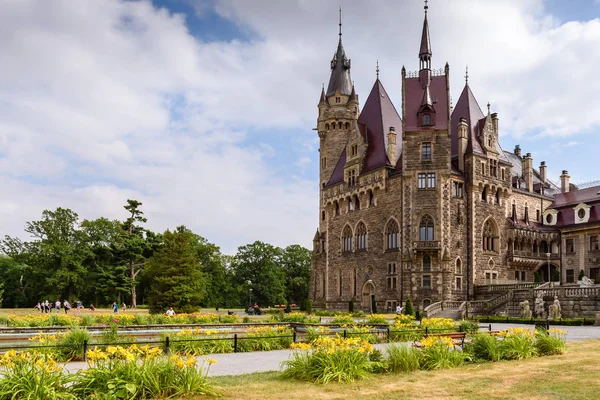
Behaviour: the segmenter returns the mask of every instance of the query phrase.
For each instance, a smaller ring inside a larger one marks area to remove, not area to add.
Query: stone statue
[[[549,310],[550,318],[555,319],[560,319],[561,317],[561,311],[560,300],[559,302],[557,295],[556,297],[555,295],[554,300],[552,305],[550,305]]]
[[[542,293],[539,293],[535,300],[535,305],[534,307],[536,318],[544,318],[545,314],[544,301],[542,297]]]
[[[595,283],[589,278],[585,276],[583,276],[581,280],[580,286],[594,286]]]
[[[528,300],[524,300],[524,301],[519,303],[519,304],[521,311],[521,315],[522,317],[527,319],[531,318],[532,314],[531,310],[530,309],[529,302]]]

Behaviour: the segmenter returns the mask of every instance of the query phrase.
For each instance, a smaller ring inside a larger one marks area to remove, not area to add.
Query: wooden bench
[[[444,333],[430,334],[426,334],[425,333],[424,338],[433,337],[447,337],[451,339],[454,345],[458,345],[462,347],[464,346],[466,336],[466,332],[453,332],[451,333]],[[417,347],[421,347],[421,346],[420,342],[414,341],[413,346]]]

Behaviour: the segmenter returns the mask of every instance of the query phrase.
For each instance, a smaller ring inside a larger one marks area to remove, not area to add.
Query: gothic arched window
[[[419,241],[434,241],[434,225],[433,220],[428,214],[422,217],[419,228]]]
[[[342,237],[343,247],[343,251],[346,252],[351,252],[352,250],[352,238],[353,234],[351,228],[347,224],[343,231]]]
[[[386,234],[387,242],[387,249],[390,250],[394,249],[398,249],[399,245],[398,244],[398,236],[399,230],[397,222],[394,220],[390,220],[387,225],[385,230]]]
[[[336,200],[335,205],[335,215],[338,216],[340,215],[340,207],[338,202]]]
[[[488,219],[485,223],[483,227],[482,242],[482,248],[484,251],[497,252],[498,250],[498,242],[499,236],[497,227],[495,223],[492,219]]]
[[[356,232],[356,240],[357,250],[366,250],[367,246],[367,230],[365,224],[362,222],[360,222],[357,227]]]
[[[457,275],[461,275],[462,273],[462,264],[460,259],[457,259],[456,262],[455,272]]]

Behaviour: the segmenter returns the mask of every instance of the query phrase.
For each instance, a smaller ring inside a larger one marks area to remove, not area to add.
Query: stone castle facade
[[[437,70],[432,68],[432,54],[426,9],[419,52],[419,71],[411,73],[402,68],[402,104],[396,109],[378,76],[362,108],[350,77],[351,65],[342,44],[341,23],[338,47],[331,62],[331,76],[327,88],[323,88],[318,106],[317,130],[320,140],[320,173],[319,226],[314,238],[310,297],[315,307],[348,311],[351,301],[355,310],[382,311],[404,303],[409,296],[420,309],[438,301],[463,301],[473,298],[475,285],[521,281],[532,282],[536,271],[544,280],[561,270],[561,247],[560,230],[544,223],[546,216],[557,211],[549,208],[561,190],[547,179],[545,162],[534,168],[531,153],[522,154],[518,146],[512,151],[504,151],[499,144],[499,116],[489,106],[482,111],[467,81],[454,108],[450,101],[449,66]],[[564,170],[561,191],[569,191],[568,174]]]

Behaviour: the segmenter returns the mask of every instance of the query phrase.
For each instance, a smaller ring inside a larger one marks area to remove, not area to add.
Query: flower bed
[[[463,351],[457,350],[451,338],[440,336],[431,336],[420,340],[420,349],[404,344],[392,344],[387,346],[387,358],[380,358],[368,342],[359,338],[320,337],[309,343],[296,343],[291,346],[296,350],[284,364],[285,369],[283,373],[284,378],[304,380],[317,383],[340,382],[349,382],[366,377],[373,373],[381,372],[394,373],[408,372],[420,369],[428,370],[453,368],[467,363],[506,360],[518,360],[532,357],[564,353],[566,332],[556,329],[531,331],[527,329],[516,328],[504,331],[497,335],[486,333],[475,334],[471,344],[465,345]],[[447,322],[439,321],[429,321],[430,326],[443,327]],[[399,324],[411,324],[411,320],[400,320]]]
[[[166,398],[190,395],[219,395],[207,380],[208,369],[214,360],[205,360],[208,365],[205,372],[203,367],[197,367],[197,361],[195,357],[183,358],[178,356],[160,357],[162,351],[157,348],[133,346],[127,348],[116,346],[107,347],[105,351],[96,349],[88,351],[88,368],[74,374],[67,374],[63,368],[51,355],[34,352],[19,353],[10,350],[0,358],[0,400],[9,399],[77,399],[88,398],[139,399]]]

